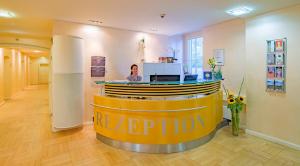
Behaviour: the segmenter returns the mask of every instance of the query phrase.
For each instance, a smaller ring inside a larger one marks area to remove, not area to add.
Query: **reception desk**
[[[168,153],[184,151],[198,146],[207,142],[214,136],[218,125],[222,120],[223,115],[222,110],[222,92],[220,89],[220,80],[215,81],[179,82],[134,83],[126,82],[97,82],[102,85],[103,91],[98,95],[94,96],[94,124],[97,139],[109,145],[122,149],[139,152],[154,153]]]

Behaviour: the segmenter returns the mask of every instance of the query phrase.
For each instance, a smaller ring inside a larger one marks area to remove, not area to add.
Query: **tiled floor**
[[[271,166],[282,165],[300,165],[300,152],[286,147],[263,140],[246,134],[242,134],[238,137],[233,137],[230,132],[230,128],[226,127],[218,131],[215,137],[208,143],[198,148],[181,153],[154,155],[156,154],[144,154],[125,151],[113,148],[102,143],[96,140],[93,126],[86,126],[80,129],[74,129],[70,131],[55,133],[51,132],[50,116],[48,108],[48,91],[47,87],[32,87],[27,90],[20,93],[12,100],[9,101],[0,108],[0,166],[11,165],[24,165],[28,166],[33,165],[114,165],[149,165],[153,166],[158,165],[168,165],[172,166],[177,165],[228,165],[232,166],[257,165],[267,165]]]

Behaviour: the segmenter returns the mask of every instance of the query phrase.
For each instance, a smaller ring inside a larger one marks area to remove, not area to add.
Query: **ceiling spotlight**
[[[244,7],[240,7],[236,8],[226,11],[226,13],[230,14],[228,15],[238,16],[242,15],[247,14],[253,11],[253,9],[248,7],[242,6]]]
[[[3,10],[0,9],[0,17],[10,18],[15,17],[15,14],[14,13],[9,11]]]
[[[88,21],[93,23],[96,24],[102,24],[103,22],[102,21],[94,20],[88,20]]]
[[[160,14],[160,17],[163,19],[166,15],[167,14],[164,13]]]

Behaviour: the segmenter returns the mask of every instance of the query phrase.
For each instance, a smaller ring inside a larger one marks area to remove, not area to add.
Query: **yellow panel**
[[[95,96],[94,100],[94,104],[102,107],[94,107],[95,126],[96,132],[112,139],[127,142],[145,144],[174,144],[198,139],[207,135],[215,129],[217,125],[221,120],[222,114],[222,92],[218,92],[201,98],[197,98],[182,100],[140,100],[124,99],[101,96]]]

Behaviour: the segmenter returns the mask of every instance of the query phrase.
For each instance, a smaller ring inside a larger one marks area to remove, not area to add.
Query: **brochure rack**
[[[287,38],[282,38],[284,39],[267,40],[267,57],[266,80],[266,90],[269,92],[285,92],[286,90],[286,69],[287,51],[286,47],[287,43]]]

